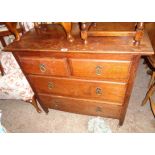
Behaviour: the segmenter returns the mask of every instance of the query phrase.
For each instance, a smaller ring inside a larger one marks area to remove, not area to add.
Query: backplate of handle
[[[102,66],[98,66],[100,65],[96,66],[96,75],[101,75],[102,73]]]
[[[102,89],[98,87],[97,89],[96,87],[96,94],[98,95],[102,95]]]
[[[54,83],[52,82],[48,82],[48,89],[50,89],[54,88]]]
[[[101,107],[97,107],[96,110],[96,112],[102,112],[102,108]]]
[[[46,67],[45,64],[40,64],[39,67],[41,72],[45,72],[46,71]]]

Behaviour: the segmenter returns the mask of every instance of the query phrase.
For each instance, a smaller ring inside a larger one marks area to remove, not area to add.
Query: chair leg
[[[31,104],[35,107],[37,112],[40,113],[42,112],[40,108],[39,109],[38,105],[35,95],[34,95],[32,99],[32,100]]]
[[[134,44],[135,46],[139,46],[140,44],[140,40],[141,42],[144,32],[144,22],[138,22],[137,24],[135,37],[134,38]]]
[[[88,37],[88,33],[87,30],[88,32],[88,27],[86,23],[84,22],[82,22],[81,25],[81,37],[84,41],[84,44],[87,44],[88,43],[87,39]]]
[[[155,117],[155,102],[152,101],[151,96],[150,99],[150,103],[153,114]]]
[[[150,88],[153,83],[155,79],[155,72],[153,70],[152,74],[151,79],[148,86]]]
[[[0,70],[2,77],[4,75],[4,71],[2,66],[0,61]]]
[[[16,28],[17,24],[17,22],[5,22],[5,24],[9,31],[15,35],[15,40],[18,41],[20,40],[20,36]]]
[[[141,106],[145,105],[148,100],[152,95],[155,90],[155,84],[153,84],[148,91],[141,105],[143,105]]]
[[[72,23],[70,22],[60,22],[60,25],[62,25],[66,33],[67,39],[69,42],[73,42],[74,40],[74,39],[71,33],[72,27]]]
[[[42,112],[40,108],[38,106],[37,101],[35,95],[34,95],[31,101],[29,100],[25,102],[27,102],[31,103],[35,108],[38,113],[41,113]]]

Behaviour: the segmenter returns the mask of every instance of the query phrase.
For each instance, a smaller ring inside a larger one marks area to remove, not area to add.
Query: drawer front
[[[75,79],[59,78],[50,77],[36,76],[30,75],[29,77],[36,90],[40,93],[50,93],[59,95],[63,95],[68,96],[80,98],[85,98],[97,100],[102,100],[112,102],[119,102],[115,104],[122,104],[124,99],[126,87],[126,84],[124,83],[108,82],[101,81],[103,82],[96,81],[84,80]]]
[[[55,96],[53,95],[39,94],[39,97],[42,102],[46,107],[54,109],[58,109],[59,110],[71,112],[83,114],[99,116],[104,116],[116,118],[119,118],[120,114],[121,106],[106,104],[102,102],[97,102],[89,100],[84,100],[67,97]]]
[[[108,60],[86,59],[69,59],[70,64],[71,66],[72,74],[73,76],[82,77],[88,77],[92,78],[108,80],[123,81],[123,80],[125,81],[127,80],[129,75],[130,61],[122,61]]]
[[[46,58],[30,57],[21,57],[20,60],[22,66],[25,72],[29,74],[47,75],[60,76],[67,76],[69,75],[69,71],[66,60],[65,58],[58,59],[54,58]]]

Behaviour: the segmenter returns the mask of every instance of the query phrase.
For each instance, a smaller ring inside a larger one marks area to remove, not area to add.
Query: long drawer
[[[111,102],[115,102],[120,105],[123,103],[126,89],[126,83],[111,82],[105,81],[101,81],[83,80],[79,79],[63,78],[51,77],[41,76],[29,75],[29,78],[31,82],[35,88],[37,92],[42,93],[47,93],[51,94],[62,95],[80,98],[85,98],[90,99],[107,101]]]
[[[32,74],[45,75],[62,76],[69,76],[69,70],[66,60],[66,58],[62,58],[46,57],[43,58],[39,57],[21,57],[20,60],[22,67],[27,74]]]
[[[73,76],[80,77],[84,77],[98,79],[106,80],[123,81],[127,81],[129,76],[129,72],[130,66],[131,61],[127,60],[123,61],[111,60],[90,59],[71,59],[73,58],[69,59],[70,64],[72,73]]]
[[[39,97],[43,104],[48,108],[50,108],[65,111],[77,113],[82,114],[93,115],[97,116],[96,115],[107,117],[119,118],[121,110],[122,107],[117,105],[112,105],[101,102],[99,102],[88,100],[77,99],[69,97],[65,97],[52,95],[43,94],[39,94]]]

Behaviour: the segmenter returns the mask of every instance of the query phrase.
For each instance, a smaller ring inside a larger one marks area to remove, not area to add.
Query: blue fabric
[[[6,133],[5,129],[0,125],[0,133]]]

